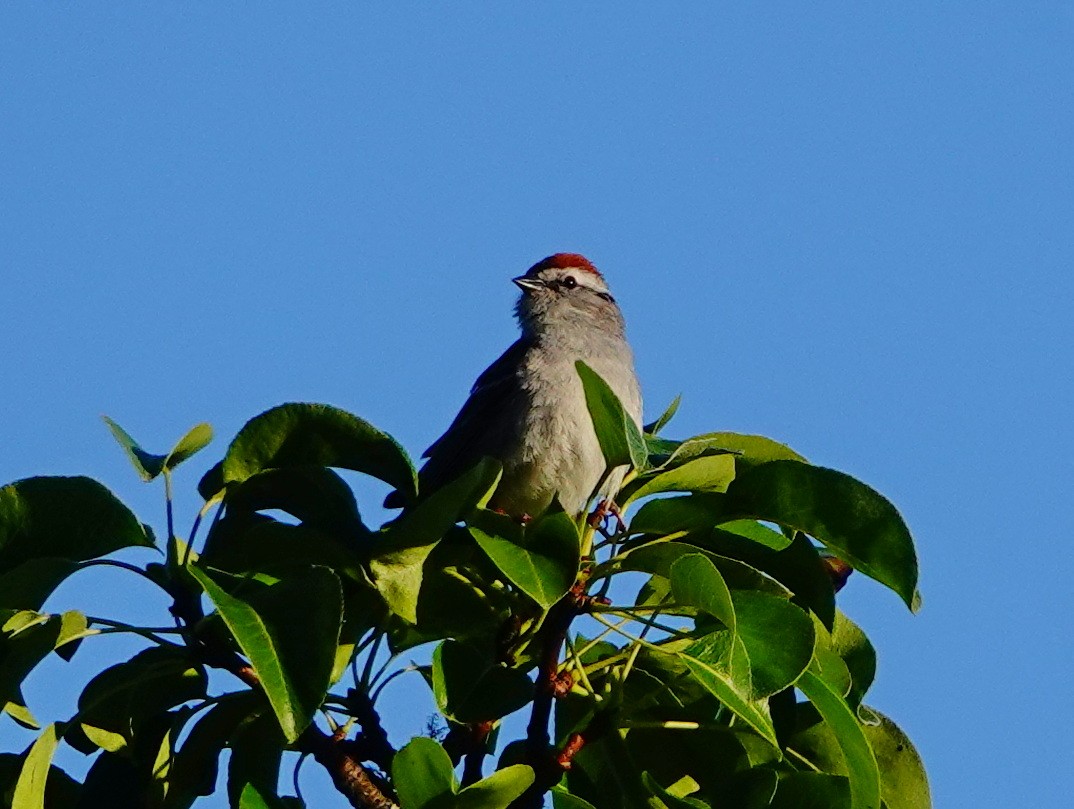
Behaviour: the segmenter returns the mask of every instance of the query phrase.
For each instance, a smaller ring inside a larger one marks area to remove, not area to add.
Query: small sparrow
[[[522,291],[515,309],[522,336],[476,380],[469,398],[449,428],[422,456],[428,459],[418,478],[421,497],[465,473],[486,455],[502,462],[503,476],[488,506],[522,519],[542,513],[556,497],[566,512],[578,516],[594,494],[610,498],[618,489],[627,468],[619,467],[606,476],[605,461],[594,430],[575,363],[580,359],[594,369],[616,393],[630,417],[640,425],[642,403],[622,315],[601,274],[584,256],[561,252],[540,261],[513,281]],[[401,493],[390,494],[384,505],[395,508],[404,504]]]

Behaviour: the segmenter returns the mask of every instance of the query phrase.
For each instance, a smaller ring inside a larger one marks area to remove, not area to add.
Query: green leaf
[[[624,487],[623,491],[619,498],[622,507],[636,500],[655,494],[665,492],[724,492],[735,477],[735,463],[734,456],[725,454],[699,457],[651,477],[646,477]]]
[[[170,772],[170,783],[163,809],[189,809],[197,797],[210,795],[215,791],[218,772],[218,760],[228,740],[242,721],[266,704],[261,694],[249,691],[222,696],[218,703],[209,708],[193,726],[189,734],[175,755]]]
[[[375,585],[392,611],[410,624],[418,622],[417,607],[423,578],[423,564],[437,542],[461,519],[477,506],[487,502],[498,484],[502,471],[500,463],[492,458],[485,458],[459,478],[439,489],[388,525],[376,540],[369,566]]]
[[[47,726],[31,747],[27,755],[15,787],[10,809],[46,809],[46,787],[51,769],[51,763],[59,742],[58,727],[54,723]]]
[[[737,622],[738,634],[749,656],[751,674],[752,696],[757,699],[772,695],[788,687],[807,669],[813,656],[815,641],[813,620],[806,613],[785,599],[759,592],[733,591],[732,596]]]
[[[724,432],[714,432],[694,437],[685,443],[694,443],[693,451],[697,451],[704,445],[721,448],[738,454],[741,460],[748,464],[761,464],[779,460],[791,460],[806,463],[805,458],[787,446],[764,436]]]
[[[268,588],[254,587],[247,581],[248,592],[231,594],[217,583],[208,571],[192,567],[191,572],[201,584],[256,672],[288,742],[293,742],[309,724],[328,690],[342,621],[343,607],[341,586],[338,577],[326,568],[316,567],[291,576]]]
[[[76,781],[60,768],[53,765],[46,776],[45,792],[48,809],[78,809],[83,786]],[[25,760],[25,754],[20,756],[12,753],[0,753],[0,805],[10,808],[13,793]]]
[[[188,650],[174,647],[152,647],[136,654],[130,659],[107,668],[89,681],[78,698],[78,713],[73,722],[92,743],[111,752],[118,752],[135,741],[142,725],[175,705],[206,697],[207,677],[202,665],[192,660]],[[71,737],[77,732],[73,729],[68,732],[68,741],[79,743]]]
[[[520,796],[533,784],[535,777],[533,769],[526,765],[519,764],[506,767],[463,789],[457,796],[452,805],[453,809],[503,809]]]
[[[648,435],[654,436],[667,425],[677,412],[681,403],[682,395],[678,394],[658,418],[657,420],[643,427],[643,432]]]
[[[608,469],[629,465],[641,471],[647,467],[648,450],[639,426],[626,412],[618,398],[606,381],[580,359],[575,365],[583,386],[586,402]]]
[[[227,508],[230,515],[238,511],[253,512],[277,509],[288,513],[309,527],[339,535],[341,539],[354,543],[367,540],[370,532],[362,523],[352,489],[339,474],[326,467],[306,466],[267,470],[250,477],[230,490],[227,496]]]
[[[849,777],[852,809],[880,809],[881,801],[880,776],[876,759],[863,730],[854,713],[840,695],[823,679],[810,671],[805,671],[796,684],[814,706],[834,733],[844,756],[847,773]]]
[[[580,563],[580,541],[576,523],[563,512],[550,512],[525,526],[509,516],[481,509],[472,515],[468,528],[477,543],[506,577],[544,609],[548,609],[567,593],[576,580]]]
[[[272,714],[267,711],[258,715],[252,716],[237,729],[229,741],[231,755],[228,763],[227,782],[227,792],[232,806],[257,807],[267,805],[274,808],[280,806],[277,791],[282,754],[285,743],[279,727]]]
[[[864,732],[876,757],[881,775],[882,798],[888,809],[931,809],[931,798],[927,776],[920,756],[907,736],[891,720],[873,709],[869,710],[879,720],[878,724],[864,726]]]
[[[767,576],[757,569],[736,559],[716,554],[692,544],[661,540],[632,547],[594,568],[591,577],[593,581],[611,575],[630,570],[648,573],[665,578],[670,578],[672,565],[686,555],[702,555],[713,563],[729,587],[737,589],[754,589],[788,598],[791,592],[777,581]]]
[[[834,619],[835,601],[831,578],[824,567],[816,548],[804,534],[797,532],[792,542],[781,535],[752,521],[744,520],[720,525],[717,529],[690,534],[683,540],[721,555],[732,557],[763,571],[794,593],[796,603],[810,609],[820,617],[825,626],[830,627]],[[772,535],[784,539],[783,543],[770,543],[781,546],[781,550],[773,550],[767,542],[763,544],[752,537],[743,536],[743,526],[751,526],[745,530],[766,540]],[[732,528],[742,533],[731,533]]]
[[[702,554],[690,554],[682,557],[672,564],[670,573],[671,591],[676,603],[698,607],[722,622],[732,634],[736,634],[736,616],[731,593],[720,572],[712,562]]]
[[[203,422],[194,426],[176,443],[166,458],[164,464],[165,469],[171,470],[207,446],[213,440],[213,431],[211,425]]]
[[[476,645],[487,644],[505,625],[518,598],[498,584],[499,572],[476,543],[466,528],[452,526],[423,562],[416,608],[417,626],[396,621],[389,638],[393,652],[428,641],[451,637],[457,640],[473,639]]]
[[[727,632],[717,632],[693,644],[684,652],[678,653],[679,658],[686,664],[695,680],[716,697],[730,710],[738,716],[774,747],[778,749],[778,744],[766,701],[753,699],[749,672],[749,659],[741,640]]]
[[[771,521],[812,535],[857,569],[890,587],[911,607],[915,605],[918,568],[912,539],[906,525],[892,504],[871,488],[843,473],[794,461],[775,461],[759,465],[740,474],[728,490],[729,510],[740,516]]]
[[[133,513],[100,483],[85,477],[36,477],[18,481],[0,489],[0,572],[10,571],[28,560],[38,558],[56,558],[74,561],[85,561],[131,546],[152,546],[152,541]]]
[[[514,712],[529,703],[533,697],[533,683],[523,671],[490,661],[487,656],[466,644],[450,639],[441,643],[434,652],[432,668],[432,685],[438,707],[445,717],[460,723],[471,723],[495,720]]]
[[[394,756],[391,767],[393,783],[396,788],[402,809],[423,809],[432,806],[433,802],[445,796],[454,794],[457,784],[450,757],[440,744],[429,738],[418,737],[413,739]]]
[[[857,709],[873,681],[876,669],[876,654],[873,646],[863,631],[842,612],[838,611],[831,631],[830,648],[843,659],[851,679],[851,686],[846,699],[852,708]]]
[[[149,482],[159,475],[165,467],[166,456],[146,452],[120,425],[107,416],[102,415],[102,419],[109,428],[116,440],[125,451],[131,463],[143,481]]]
[[[767,527],[756,521],[748,520],[734,520],[718,525],[719,530],[724,533],[730,533],[745,538],[766,548],[777,552],[785,549],[792,544],[792,540],[780,532]]]
[[[238,809],[273,809],[274,804],[270,802],[253,784],[247,783],[243,788],[239,797],[238,805]]]
[[[85,632],[87,627],[86,617],[82,613],[71,611],[58,615],[45,615],[26,610],[11,614],[5,611],[0,642],[0,705],[4,705],[6,711],[18,717],[32,719],[25,710],[21,695],[20,685],[35,667],[54,650],[71,641]],[[7,704],[13,707],[8,711]]]
[[[642,505],[630,522],[631,532],[662,536],[680,533],[698,532],[711,529],[716,524],[734,519],[736,515],[729,510],[726,495],[717,493],[696,493],[689,495],[651,500]]]
[[[673,795],[669,790],[664,788],[653,778],[649,772],[642,772],[642,780],[648,790],[656,797],[669,809],[708,809],[709,804],[695,798]]]
[[[200,566],[214,568],[233,573],[262,572],[282,576],[297,567],[322,566],[330,568],[341,577],[362,583],[366,582],[358,550],[335,535],[302,525],[291,525],[258,515],[239,513],[227,517],[215,523],[199,560]]]
[[[553,805],[554,809],[597,809],[591,803],[577,796],[571,794],[566,787],[561,784],[553,788],[551,792],[553,799]]]
[[[777,790],[770,806],[774,809],[848,809],[852,806],[848,781],[845,777],[818,773],[800,773],[790,773],[779,780]]]
[[[240,482],[266,469],[302,466],[321,466],[351,469],[381,479],[412,497],[416,490],[417,476],[409,457],[393,438],[360,418],[337,408],[319,404],[291,403],[273,408],[250,420],[239,432],[229,447],[223,462],[223,478],[226,483]]]
[[[41,557],[26,560],[8,571],[0,574],[0,608],[39,610],[58,585],[79,568],[79,564],[72,560],[60,558]]]

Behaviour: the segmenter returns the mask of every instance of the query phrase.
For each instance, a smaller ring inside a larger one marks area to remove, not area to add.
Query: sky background
[[[396,436],[416,455],[449,424],[476,375],[514,339],[512,277],[552,251],[583,252],[603,270],[625,311],[650,419],[678,392],[685,401],[668,434],[681,437],[712,430],[764,433],[875,486],[900,508],[918,541],[924,610],[913,617],[889,591],[858,575],[841,595],[841,604],[877,644],[880,670],[869,701],[905,728],[926,761],[937,807],[1066,807],[1072,698],[1070,505],[1074,360],[1069,311],[1074,295],[1074,9],[1070,3],[812,4],[779,1],[746,10],[706,1],[663,4],[320,3],[286,4],[118,3],[4,3],[0,19],[0,483],[38,474],[90,474],[110,486],[147,521],[163,525],[162,493],[139,482],[98,418],[105,412],[158,452],[199,420],[214,424],[217,442],[177,474],[183,525],[196,511],[195,482],[248,417],[285,400],[328,402],[359,414]],[[158,622],[166,605],[130,576],[108,572],[68,581],[48,605]],[[73,663],[50,662],[26,690],[31,708],[44,720],[69,716],[79,682],[126,647],[112,638],[87,641]],[[385,692],[393,742],[421,732],[429,707],[403,697],[420,689],[399,684]],[[345,807],[316,766],[303,769],[306,798],[319,807]],[[3,718],[0,750],[22,749],[33,737]],[[382,490],[362,484],[363,509],[373,515]],[[76,774],[86,765],[76,753],[61,762]]]

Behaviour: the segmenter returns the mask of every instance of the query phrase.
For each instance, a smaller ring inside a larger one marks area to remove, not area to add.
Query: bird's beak
[[[513,282],[521,289],[525,292],[538,290],[545,285],[542,281],[524,276],[520,276],[512,279]]]

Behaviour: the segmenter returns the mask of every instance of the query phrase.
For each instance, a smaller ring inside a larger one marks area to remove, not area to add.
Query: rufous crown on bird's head
[[[535,264],[525,274],[532,277],[543,270],[552,268],[563,269],[576,269],[601,277],[600,273],[590,261],[582,255],[574,253],[557,253],[543,259]]]

